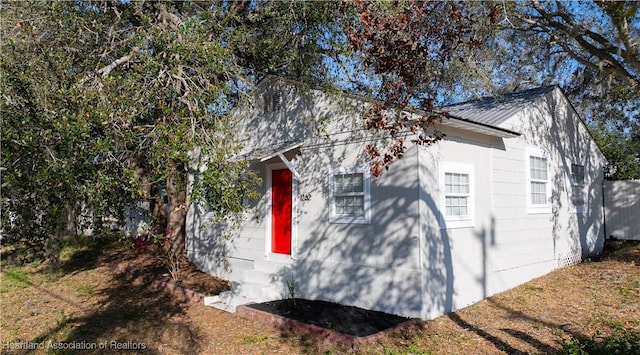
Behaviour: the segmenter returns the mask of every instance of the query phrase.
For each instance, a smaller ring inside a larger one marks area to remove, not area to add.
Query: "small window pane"
[[[461,175],[461,179],[460,186],[461,191],[459,192],[465,193],[469,193],[469,176],[465,174],[463,175]]]
[[[585,180],[585,173],[584,166],[575,164],[572,164],[571,169],[572,179],[574,184],[580,184],[580,185],[584,184]]]
[[[445,212],[447,216],[465,216],[468,214],[468,210],[467,206],[468,202],[468,197],[463,197],[445,196]]]
[[[445,173],[445,194],[467,194],[470,192],[469,185],[469,178],[468,174]]]
[[[338,215],[362,215],[364,212],[364,196],[335,196],[335,213]]]
[[[531,203],[534,204],[545,204],[547,203],[546,199],[546,183],[536,182],[531,182]]]
[[[547,163],[546,158],[543,158],[531,156],[530,159],[530,178],[536,180],[547,180]]]
[[[357,193],[364,193],[364,175],[361,173],[356,173],[354,174],[340,174],[334,176],[334,184],[335,194],[340,195],[340,194]]]
[[[334,191],[337,192],[341,191],[343,190],[342,185],[342,175],[335,175],[334,178]]]
[[[345,214],[345,202],[344,197],[336,197],[335,200],[335,208],[336,214]]]
[[[354,174],[353,177],[354,181],[353,182],[353,191],[356,192],[363,192],[363,174],[361,173],[357,174]]]

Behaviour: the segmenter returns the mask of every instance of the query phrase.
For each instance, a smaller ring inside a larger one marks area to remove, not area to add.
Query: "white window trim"
[[[525,161],[526,185],[526,198],[527,214],[547,214],[552,212],[551,195],[552,197],[552,183],[551,179],[552,173],[551,164],[551,160],[548,154],[541,149],[528,147],[525,151],[526,152]],[[531,201],[531,170],[530,157],[546,158],[547,166],[546,194],[546,204],[533,204]]]
[[[329,172],[329,222],[332,223],[359,224],[371,224],[371,215],[370,172],[368,167],[358,166],[356,167],[343,167],[331,169]],[[340,216],[335,214],[334,179],[334,175],[345,174],[352,174],[355,173],[363,173],[363,179],[364,205],[363,207],[364,211],[364,216]]]
[[[587,185],[587,166],[584,161],[576,160],[572,160],[568,161],[569,167],[568,176],[570,189],[568,193],[568,197],[570,209],[570,211],[579,214],[583,214],[585,211],[586,201],[586,197],[585,188]],[[572,165],[578,165],[583,167],[583,173],[584,171],[583,180],[583,184],[576,184],[573,178]],[[573,201],[573,188],[577,186],[581,187],[584,200],[584,204],[580,206],[576,206]]]
[[[471,164],[467,164],[448,162],[442,162],[440,165],[439,179],[440,197],[440,229],[464,228],[473,227],[475,226],[475,183],[474,166]],[[467,174],[469,177],[469,192],[467,208],[468,215],[464,216],[446,216],[446,197],[445,174],[447,173]]]
[[[298,233],[298,217],[297,219],[299,202],[298,200],[299,184],[298,180],[292,175],[292,206],[291,239],[291,254],[289,255],[277,254],[272,252],[272,181],[272,170],[287,169],[289,168],[283,163],[266,164],[266,211],[265,226],[266,230],[265,241],[265,259],[270,260],[277,260],[283,262],[287,260],[295,260],[297,257]]]

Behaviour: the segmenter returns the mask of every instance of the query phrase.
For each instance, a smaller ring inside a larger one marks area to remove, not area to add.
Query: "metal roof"
[[[441,122],[442,125],[462,129],[492,136],[507,138],[518,137],[520,133],[501,127],[501,124],[531,103],[555,89],[556,85],[536,88],[513,93],[498,95],[435,108],[435,111],[447,112],[453,118]],[[270,77],[293,84],[297,82],[281,77],[269,74],[262,78],[259,82],[257,86],[262,86]],[[373,98],[351,93],[344,91],[345,95],[354,99],[372,102],[377,102]],[[415,110],[411,112],[419,113],[423,111]],[[255,155],[257,152],[253,152],[248,155]]]
[[[547,86],[514,93],[507,94],[470,101],[465,102],[439,108],[440,111],[446,112],[457,118],[497,128],[508,119],[521,110],[528,104],[535,101],[549,92],[556,88],[556,86]]]

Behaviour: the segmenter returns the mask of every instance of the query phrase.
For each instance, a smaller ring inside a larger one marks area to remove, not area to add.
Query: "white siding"
[[[602,180],[603,157],[577,116],[559,91],[552,91],[547,99],[524,109],[507,122],[506,128],[524,133],[521,137],[510,139],[481,138],[468,133],[447,131],[447,140],[421,154],[421,184],[426,192],[421,193],[423,229],[427,234],[424,254],[426,292],[423,319],[455,310],[549,272],[555,268],[579,261],[583,256],[595,254],[602,248],[603,234],[600,184]],[[440,231],[429,226],[440,212],[437,196],[438,177],[431,174],[441,161],[473,165],[475,170],[476,202],[476,225],[472,228],[446,228]],[[550,162],[549,173],[551,208],[548,213],[529,213],[527,203],[529,198],[528,189],[527,153],[531,148],[546,150]],[[584,162],[587,172],[587,208],[584,213],[577,213],[570,205],[570,168],[572,160]]]
[[[640,240],[640,180],[635,180],[631,181],[605,181],[604,184],[606,227],[607,237],[611,236],[619,239],[634,240]]]
[[[371,224],[329,223],[329,174],[333,169],[368,165],[363,143],[375,139],[365,131],[356,129],[363,122],[356,120],[365,104],[352,101],[338,105],[336,98],[313,91],[304,95],[291,88],[285,101],[291,104],[276,112],[262,113],[260,104],[241,112],[242,125],[238,132],[245,132],[249,147],[266,147],[288,140],[304,140],[300,153],[287,155],[300,173],[298,206],[294,212],[297,230],[295,258],[274,258],[265,251],[265,240],[269,235],[265,221],[269,214],[266,183],[260,188],[264,198],[252,202],[252,209],[247,219],[231,230],[221,225],[204,225],[205,215],[193,208],[189,211],[187,248],[193,261],[206,271],[237,281],[251,280],[282,285],[288,280],[295,280],[297,296],[338,302],[402,315],[429,319],[461,308],[599,251],[603,245],[602,180],[603,157],[578,117],[559,90],[550,91],[544,99],[526,107],[506,122],[503,128],[523,133],[519,138],[499,138],[445,127],[446,139],[431,147],[410,147],[406,155],[379,178],[371,181]],[[469,166],[473,185],[473,225],[447,225],[442,216],[441,163]],[[528,213],[527,151],[532,148],[548,151],[550,163],[551,208],[549,213]],[[585,165],[586,173],[586,208],[582,214],[571,208],[570,166],[573,160]],[[279,163],[278,157],[254,166],[264,179],[266,173],[265,164]],[[229,238],[221,238],[225,230]]]

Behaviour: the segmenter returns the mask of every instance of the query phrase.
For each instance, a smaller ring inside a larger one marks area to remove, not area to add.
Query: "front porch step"
[[[254,269],[263,272],[272,274],[276,274],[282,277],[288,275],[289,271],[293,265],[293,260],[256,260],[254,263]]]
[[[212,303],[208,305],[208,306],[231,313],[235,313],[237,306],[243,305],[251,303],[258,303],[262,300],[251,298],[245,297],[238,295],[233,296],[223,297],[225,300],[221,299],[217,302]]]
[[[250,270],[244,270],[242,274],[242,281],[247,283],[266,284],[273,284],[280,283],[283,279],[282,275],[269,271],[262,270],[256,269],[252,269]]]
[[[209,297],[205,297],[204,302],[205,306],[209,306],[232,313],[235,313],[236,307],[243,304],[264,302],[282,298],[283,296],[275,285],[271,285],[259,283],[241,282],[233,282],[232,285],[231,290],[223,292],[216,296]]]

